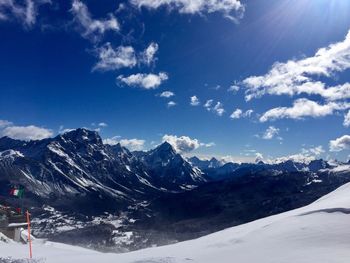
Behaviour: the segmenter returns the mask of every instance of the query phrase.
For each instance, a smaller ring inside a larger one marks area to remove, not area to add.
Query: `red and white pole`
[[[30,214],[28,210],[27,209],[26,213],[28,228],[28,236],[29,250],[29,254],[31,260],[32,258],[32,245],[31,240],[30,225]]]

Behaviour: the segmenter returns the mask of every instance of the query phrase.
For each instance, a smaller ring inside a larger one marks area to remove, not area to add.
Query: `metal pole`
[[[28,241],[29,245],[30,259],[32,259],[32,245],[31,241],[30,226],[30,215],[28,209],[26,212],[27,219],[28,229]]]

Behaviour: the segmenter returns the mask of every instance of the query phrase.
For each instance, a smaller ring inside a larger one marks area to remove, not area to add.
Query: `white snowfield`
[[[123,254],[105,254],[77,247],[61,244],[36,240],[33,246],[34,257],[48,263],[80,262],[85,263],[107,262],[124,263],[176,263],[180,262],[213,263],[319,263],[350,263],[350,184],[346,184],[335,191],[327,195],[310,205],[302,208],[221,231],[198,239],[161,247],[141,250]],[[0,243],[0,258],[9,256],[15,259],[25,258],[29,252],[27,246],[13,243]]]

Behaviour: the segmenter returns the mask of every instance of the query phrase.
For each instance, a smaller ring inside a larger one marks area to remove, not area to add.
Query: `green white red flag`
[[[18,189],[14,188],[10,190],[10,194],[11,196],[15,196],[21,198],[23,196],[24,190],[25,189]]]

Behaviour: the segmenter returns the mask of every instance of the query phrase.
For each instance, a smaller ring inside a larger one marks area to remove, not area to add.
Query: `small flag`
[[[19,189],[13,188],[12,190],[11,188],[10,194],[11,196],[15,196],[21,198],[23,196],[24,190],[25,189]]]

